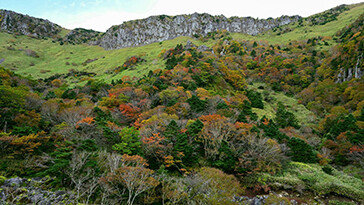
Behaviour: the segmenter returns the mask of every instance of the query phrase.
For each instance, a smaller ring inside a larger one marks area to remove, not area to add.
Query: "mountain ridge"
[[[114,26],[107,30],[104,36],[100,40],[100,46],[108,50],[126,47],[142,45],[158,42],[175,38],[181,36],[191,36],[189,37],[204,35],[219,30],[226,30],[230,32],[247,34],[252,35],[256,35],[272,28],[288,24],[297,21],[303,17],[297,16],[282,16],[275,19],[271,18],[265,19],[255,19],[251,17],[233,17],[227,18],[223,15],[215,16],[205,13],[201,14],[196,13],[189,15],[165,16],[167,15],[152,16],[145,19],[136,20],[125,22],[120,25]]]
[[[31,37],[41,38],[48,37],[54,37],[62,31],[62,27],[46,19],[38,18],[8,10],[0,9],[0,31],[4,31],[10,33],[18,33],[23,35],[27,35]]]
[[[100,32],[89,29],[78,28],[71,30],[65,29],[58,25],[47,20],[17,13],[13,11],[3,10],[0,9],[0,30],[9,33],[26,35],[37,38],[52,38],[61,44],[83,44],[96,45],[100,46],[106,50],[120,49],[120,48],[140,46],[172,39],[182,36],[193,37],[203,37],[210,33],[223,30],[227,30],[228,32],[252,36],[256,36],[271,31],[281,30],[279,34],[290,32],[294,29],[302,26],[302,22],[306,22],[307,25],[323,25],[331,21],[335,20],[338,15],[347,10],[361,4],[346,5],[344,4],[305,18],[297,15],[293,16],[283,16],[276,18],[259,19],[250,17],[238,17],[234,16],[228,18],[223,15],[212,15],[205,13],[197,13],[172,16],[164,15],[158,15],[152,16],[142,19],[138,19],[124,22],[119,25],[115,25],[111,27],[105,32]]]
[[[93,45],[99,45],[107,50],[148,44],[172,39],[181,36],[205,35],[210,32],[225,29],[232,32],[255,35],[275,27],[291,23],[303,18],[297,15],[293,16],[282,16],[278,18],[257,19],[250,17],[232,17],[228,18],[223,15],[214,16],[206,13],[195,13],[187,15],[178,15],[174,16],[160,15],[151,16],[143,19],[138,19],[124,22],[119,25],[115,25],[109,28],[105,33],[96,31],[89,29],[77,28],[70,31],[65,36],[61,36],[62,29],[66,30],[58,25],[42,18],[38,18],[7,10],[0,10],[0,30],[10,33],[16,33],[33,37],[40,38],[50,37],[55,38],[64,43],[66,42],[75,44],[86,43]],[[138,30],[141,26],[148,29]],[[148,25],[154,25],[149,28]]]

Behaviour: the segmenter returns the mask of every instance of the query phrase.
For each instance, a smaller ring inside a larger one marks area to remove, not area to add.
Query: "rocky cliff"
[[[59,33],[62,29],[62,27],[47,20],[42,19],[28,16],[11,11],[5,10],[0,10],[0,31],[4,31],[10,33],[15,33],[39,38],[46,37],[53,37]]]
[[[298,16],[283,16],[275,19],[271,18],[265,19],[256,19],[249,17],[235,17],[227,18],[222,15],[218,16],[214,16],[207,14],[201,14],[195,13],[191,15],[186,15],[168,16],[164,15],[156,16],[152,16],[145,19],[131,21],[125,22],[120,25],[111,27],[100,40],[99,45],[106,49],[119,49],[119,48],[143,45],[175,38],[181,36],[205,35],[210,32],[218,30],[226,30],[230,32],[243,33],[251,35],[256,35],[264,31],[297,21],[302,18]]]
[[[226,30],[230,32],[243,33],[252,35],[256,35],[267,30],[297,21],[302,18],[298,16],[283,16],[275,19],[271,18],[265,19],[256,19],[249,17],[235,17],[227,18],[222,15],[218,16],[214,16],[207,14],[200,14],[196,13],[189,15],[165,16],[167,15],[152,16],[145,19],[136,20],[125,22],[120,25],[111,27],[106,33],[83,29],[75,29],[62,38],[58,35],[62,31],[62,27],[47,20],[33,17],[6,10],[0,10],[0,31],[17,34],[26,35],[37,38],[52,37],[58,39],[64,43],[77,44],[87,43],[93,45],[99,45],[108,50],[143,45],[175,38],[181,36],[187,36],[206,35],[207,33],[219,30]]]
[[[6,10],[0,10],[0,31],[11,33],[26,35],[39,38],[50,37],[57,39],[61,43],[80,44],[85,43],[93,45],[99,45],[108,50],[143,45],[175,38],[181,36],[199,36],[219,30],[226,30],[230,32],[243,33],[251,35],[256,35],[270,29],[282,29],[279,27],[295,22],[299,22],[298,26],[302,26],[305,21],[309,22],[309,25],[322,25],[334,20],[341,13],[349,9],[347,5],[342,5],[321,13],[305,18],[298,16],[283,16],[275,19],[271,18],[265,19],[256,19],[249,17],[235,17],[227,18],[223,15],[213,16],[205,13],[201,14],[196,13],[189,15],[166,16],[166,15],[153,16],[143,19],[124,22],[123,24],[112,27],[105,33],[79,28],[72,30],[65,36],[58,36],[62,30],[62,27],[47,20],[33,17]],[[285,28],[291,30],[295,28]]]
[[[340,83],[351,80],[354,78],[360,79],[364,74],[364,41],[363,43],[364,35],[363,31],[364,27],[364,12],[356,21],[349,25],[343,28],[343,29],[336,33],[337,41],[339,44],[335,53],[330,63],[331,67],[338,72],[336,79],[336,83]]]

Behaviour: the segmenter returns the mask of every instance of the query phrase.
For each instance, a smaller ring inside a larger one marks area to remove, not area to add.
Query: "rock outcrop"
[[[62,27],[47,20],[42,19],[28,16],[11,11],[5,10],[0,10],[0,31],[4,31],[4,32],[20,34],[38,38],[49,37],[53,37],[62,31]]]
[[[0,181],[2,184],[0,187],[0,204],[37,204],[41,205],[56,204],[76,204],[74,198],[73,193],[69,191],[65,191],[61,190],[57,191],[49,191],[49,183],[51,183],[53,179],[49,178],[37,178],[29,179],[16,177],[14,178],[7,179],[2,182]]]
[[[50,184],[54,179],[46,177],[44,178],[35,178],[29,179],[17,177],[12,178],[3,180],[2,181],[0,177],[0,184],[2,184],[0,187],[0,204],[37,204],[41,205],[56,204],[78,204],[75,197],[75,193],[71,191],[59,190],[48,190]],[[233,201],[239,204],[250,204],[254,205],[275,204],[287,205],[291,204],[295,205],[299,203],[295,200],[288,200],[288,194],[277,194],[272,192],[271,194],[267,195],[258,195],[254,197],[240,196],[235,196]]]
[[[346,81],[350,81],[351,79],[356,78],[358,79],[362,77],[364,72],[362,69],[362,58],[363,54],[362,54],[357,58],[357,62],[354,68],[350,68],[346,69],[341,68],[336,80],[336,83],[341,83]]]
[[[241,33],[252,35],[256,35],[265,31],[289,24],[293,22],[297,22],[301,25],[304,20],[308,21],[311,25],[323,24],[335,20],[338,15],[348,9],[347,5],[342,5],[321,13],[305,18],[298,16],[282,16],[278,18],[256,19],[249,17],[232,17],[228,18],[222,15],[214,16],[205,13],[201,14],[196,13],[189,15],[185,15],[169,16],[165,15],[153,16],[143,19],[128,21],[120,25],[113,26],[104,33],[80,28],[74,29],[61,39],[58,34],[62,31],[62,27],[47,20],[33,17],[6,10],[0,10],[0,31],[11,33],[26,35],[39,38],[50,37],[56,38],[61,43],[79,44],[86,43],[92,45],[99,45],[107,50],[144,45],[171,39],[181,36],[203,36],[211,32],[219,30],[227,30],[228,32]],[[291,31],[290,27],[285,29]]]
[[[99,40],[104,33],[92,30],[80,28],[76,28],[71,31],[63,38],[63,42],[66,42],[72,44],[81,44],[86,43],[91,45],[95,45],[99,44]]]
[[[271,18],[265,19],[256,19],[249,17],[235,17],[227,18],[222,15],[218,16],[214,16],[207,14],[201,14],[195,13],[191,15],[186,15],[168,16],[164,15],[156,16],[152,16],[145,19],[131,21],[125,22],[120,25],[111,27],[100,40],[99,45],[108,50],[143,45],[175,38],[181,36],[187,36],[206,35],[207,33],[219,30],[226,30],[230,32],[241,33],[252,35],[256,35],[267,30],[294,22],[302,18],[298,16],[283,16],[275,19]]]

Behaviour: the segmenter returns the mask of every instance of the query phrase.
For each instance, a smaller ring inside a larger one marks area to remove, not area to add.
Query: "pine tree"
[[[317,157],[314,152],[314,149],[308,144],[303,140],[299,138],[293,137],[291,137],[287,144],[290,149],[289,154],[289,155],[293,161],[295,161],[307,163],[314,163],[317,161]]]
[[[276,114],[275,121],[278,125],[278,126],[282,128],[289,127],[293,127],[297,129],[300,127],[298,123],[298,121],[294,115],[294,114],[286,110],[285,106],[280,102],[278,104],[278,108]]]

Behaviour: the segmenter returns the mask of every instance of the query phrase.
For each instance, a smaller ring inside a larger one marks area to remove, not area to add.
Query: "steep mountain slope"
[[[185,43],[189,40],[197,45],[205,45],[211,47],[217,42],[214,32],[210,33],[205,37],[201,36],[197,39],[192,37],[180,37],[160,43],[155,43],[139,47],[124,48],[116,50],[105,51],[103,48],[96,46],[90,46],[82,42],[90,43],[99,41],[105,35],[102,33],[81,29],[76,29],[70,32],[64,30],[59,33],[59,38],[53,39],[36,39],[21,35],[12,35],[4,32],[0,34],[0,41],[2,46],[0,48],[0,59],[1,65],[14,70],[15,72],[27,75],[29,74],[36,78],[44,78],[56,74],[65,74],[71,69],[82,71],[86,71],[95,73],[97,78],[103,78],[109,81],[112,79],[117,79],[125,75],[139,76],[148,73],[148,71],[164,67],[164,60],[157,56],[164,49],[168,49],[179,43]],[[318,43],[315,47],[319,50],[327,50],[336,44],[335,38],[334,34],[357,19],[364,9],[364,4],[348,5],[348,9],[337,15],[336,20],[334,19],[323,25],[311,25],[307,19],[302,20],[302,26],[298,27],[298,22],[287,25],[292,31],[278,35],[286,26],[280,27],[275,31],[271,30],[255,36],[245,34],[231,33],[231,37],[236,40],[245,40],[266,41],[272,44],[283,44],[298,40],[306,40],[310,38],[321,36],[325,37],[325,43]],[[120,66],[130,57],[142,55],[146,61],[139,63],[131,69],[127,69],[117,73],[111,71]],[[36,56],[28,56],[30,50],[36,52]],[[77,82],[79,79],[73,79],[72,82]],[[168,19],[171,17],[164,17]]]
[[[28,16],[11,11],[5,10],[0,10],[0,31],[2,31],[10,33],[26,35],[32,37],[40,38],[49,37],[54,37],[62,31],[62,27],[47,20],[42,19]]]
[[[265,19],[261,20],[248,17],[244,18],[235,17],[227,18],[223,15],[219,16],[214,16],[207,14],[201,14],[195,13],[191,15],[165,16],[152,16],[146,19],[125,22],[121,25],[111,27],[101,39],[100,46],[106,49],[116,49],[133,46],[143,45],[175,38],[181,36],[203,36],[210,32],[213,32],[219,30],[226,30],[230,32],[241,33],[252,35],[256,35],[264,31],[293,22],[297,21],[302,17],[296,16],[285,16],[275,19]]]
[[[359,204],[363,202],[363,182],[361,178],[362,130],[364,113],[352,116],[353,109],[337,105],[324,120],[318,119],[295,99],[284,94],[294,95],[309,85],[313,86],[322,79],[314,71],[329,55],[315,50],[315,45],[324,39],[310,39],[304,42],[293,42],[288,45],[274,46],[260,42],[235,41],[225,32],[214,34],[216,41],[212,49],[194,45],[190,42],[184,45],[179,44],[161,52],[159,56],[166,61],[163,67],[140,77],[124,77],[108,83],[96,80],[87,73],[72,71],[65,76],[56,75],[44,80],[32,81],[17,75],[6,69],[0,69],[0,127],[5,131],[0,134],[1,149],[0,154],[0,170],[7,178],[16,175],[21,177],[48,176],[54,177],[53,182],[44,186],[68,190],[65,197],[74,202],[79,202],[100,204],[100,200],[107,200],[111,205],[126,199],[114,194],[116,189],[123,191],[125,186],[122,180],[137,172],[149,177],[128,179],[139,184],[147,183],[151,186],[136,198],[137,204],[148,202],[162,203],[165,199],[161,197],[147,197],[152,195],[159,196],[168,193],[179,200],[197,204],[212,204],[223,201],[227,204],[238,204],[237,200],[245,202],[242,186],[254,196],[260,193],[289,191],[285,196],[265,197],[267,204],[283,201],[297,200],[309,204],[319,203],[324,204],[332,202],[331,198],[342,201],[349,200]],[[301,98],[306,103],[312,95],[327,99],[331,106],[335,106],[338,92],[325,96],[319,90]],[[144,62],[143,56],[129,58],[113,72],[131,69],[140,62]],[[33,197],[23,197],[14,190],[3,192],[7,202],[15,197],[23,202],[34,203]],[[67,86],[64,77],[78,76],[88,78],[83,86]],[[341,84],[333,89],[357,92],[362,84],[354,79],[346,86]],[[196,191],[190,191],[191,184],[200,184],[213,183],[201,188],[196,198]],[[76,185],[90,197],[82,195],[69,195]],[[362,98],[350,94],[350,104],[357,104]],[[2,178],[6,185],[2,188],[7,189],[10,182],[24,179],[13,178],[9,181]],[[127,161],[118,167],[111,159]],[[351,167],[356,168],[346,175],[340,171]],[[34,190],[29,182],[26,190]],[[260,80],[267,84],[255,84]],[[164,187],[160,189],[156,186],[160,183]],[[98,60],[87,60],[90,64]],[[163,183],[173,184],[166,187]]]
[[[0,34],[0,204],[158,204],[364,204],[364,137],[364,85],[362,73],[364,40],[362,4],[348,6],[341,6],[287,25],[281,26],[257,35],[231,33],[226,30],[216,31],[193,37],[183,36],[142,46],[108,50],[101,47],[87,45],[99,42],[105,35],[91,30],[79,29],[69,32],[63,29],[56,36],[36,38],[5,31]]]
[[[244,35],[237,33],[232,34],[233,37],[238,40],[255,40],[257,41],[262,40],[272,44],[285,44],[297,40],[306,40],[314,37],[323,36],[334,37],[337,31],[338,31],[355,21],[363,13],[364,7],[364,3],[359,3],[361,4],[357,4],[346,6],[346,9],[342,9],[342,7],[336,7],[341,12],[337,12],[334,8],[319,14],[316,14],[306,18],[303,18],[301,21],[290,24],[274,29],[270,30],[266,32],[256,36]],[[329,40],[329,45],[321,45],[320,47],[327,49],[337,42]],[[313,24],[312,21],[319,21],[314,19],[324,19],[325,24],[321,23],[317,23]]]
[[[339,37],[338,42],[343,43],[334,54],[332,57],[330,64],[333,68],[335,70],[334,75],[337,79],[336,82],[342,82],[349,81],[354,78],[359,78],[363,75],[364,71],[364,36],[363,32],[364,28],[364,14],[362,14],[356,21],[343,29],[335,35]]]
[[[85,44],[77,45],[68,44],[60,45],[57,41],[49,39],[47,40],[39,40],[22,36],[15,36],[5,33],[0,33],[0,60],[2,60],[1,66],[11,69],[17,73],[25,75],[30,75],[34,78],[46,78],[56,74],[64,74],[73,69],[79,71],[84,71],[96,73],[98,78],[104,78],[109,82],[113,79],[117,79],[125,75],[136,76],[147,74],[149,70],[153,70],[164,67],[164,60],[158,57],[159,53],[164,49],[168,49],[179,43],[185,43],[189,40],[198,44],[203,43],[186,37],[180,37],[172,40],[166,41],[161,44],[157,43],[151,44],[141,47],[133,47],[107,51],[98,46],[90,46]],[[146,60],[132,69],[128,69],[118,73],[112,72],[117,67],[122,65],[130,56],[142,56]],[[26,50],[35,52],[37,56],[31,56],[27,55]],[[77,76],[73,81],[77,82],[80,80]],[[94,61],[85,63],[89,59]]]

